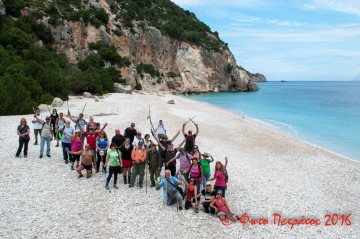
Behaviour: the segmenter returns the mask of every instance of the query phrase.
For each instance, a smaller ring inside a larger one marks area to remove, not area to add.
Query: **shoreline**
[[[238,113],[227,108],[223,108],[214,104],[208,103],[209,102],[200,101],[189,98],[186,96],[179,96],[185,99],[186,99],[198,102],[213,107],[217,108],[220,110],[224,110],[236,116],[244,119],[245,118],[257,123],[261,125],[284,135],[285,136],[293,138],[294,140],[298,140],[298,141],[324,151],[340,158],[342,158],[342,160],[348,160],[355,163],[360,163],[360,161],[355,159],[336,152],[329,149],[316,144],[309,141],[296,136],[284,130],[282,130],[278,128],[270,123],[267,122],[260,119],[255,118]]]
[[[239,115],[213,105],[179,96],[135,93],[130,95],[116,93],[109,95],[97,102],[93,99],[70,99],[69,104],[70,110],[73,115],[80,113],[86,103],[85,118],[94,115],[94,121],[109,124],[105,130],[109,137],[113,137],[115,128],[120,128],[121,132],[133,122],[144,135],[149,131],[148,111],[151,104],[151,115],[155,127],[158,119],[163,119],[170,138],[173,136],[187,118],[196,115],[195,122],[199,124],[199,135],[195,140],[201,152],[210,152],[216,161],[224,161],[224,156],[229,156],[229,164],[228,168],[229,180],[226,197],[231,211],[238,215],[246,213],[252,217],[271,217],[275,212],[285,217],[300,218],[302,215],[321,219],[322,225],[318,227],[298,226],[291,229],[287,226],[279,227],[275,225],[253,226],[236,225],[224,227],[218,219],[201,211],[197,214],[192,210],[177,212],[175,207],[168,207],[162,204],[162,192],[151,189],[145,195],[145,189],[130,188],[123,184],[120,176],[118,182],[119,190],[111,189],[111,194],[105,191],[103,175],[94,173],[91,179],[78,179],[76,172],[70,170],[63,162],[61,148],[54,148],[55,142],[51,143],[51,158],[38,159],[39,146],[33,146],[33,131],[31,135],[28,158],[15,158],[14,154],[18,144],[15,130],[22,116],[0,116],[0,122],[3,128],[0,140],[11,145],[11,149],[3,147],[0,168],[4,173],[0,176],[1,198],[3,202],[0,206],[0,236],[7,238],[17,238],[27,235],[32,238],[65,237],[76,237],[81,238],[88,234],[98,238],[115,238],[119,236],[138,238],[160,238],[170,234],[177,238],[184,238],[184,230],[195,238],[213,237],[220,238],[268,238],[272,237],[283,238],[349,238],[360,233],[356,223],[360,222],[360,211],[358,204],[360,197],[360,164],[354,162],[330,153],[249,118],[242,119]],[[352,212],[351,220],[355,226],[349,227],[325,227],[324,213],[348,213]],[[66,103],[57,110],[66,113]],[[176,101],[174,105],[166,103],[171,99]],[[173,144],[177,145],[182,138],[177,138]],[[215,162],[210,165],[213,174]],[[32,115],[25,115],[28,122]],[[193,127],[187,124],[186,130]],[[49,113],[44,109],[43,115]]]

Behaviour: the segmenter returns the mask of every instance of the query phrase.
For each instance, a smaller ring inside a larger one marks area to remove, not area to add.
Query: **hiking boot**
[[[129,188],[134,187],[134,185],[129,184]]]
[[[65,160],[65,164],[68,164],[68,160]]]
[[[118,189],[118,187],[115,183],[113,187],[116,189]]]
[[[74,170],[74,168],[75,167],[71,166],[71,170]]]
[[[142,187],[143,189],[143,185],[139,185],[140,190]]]
[[[27,155],[24,155],[24,158],[27,158]]]
[[[179,211],[182,211],[183,208],[180,206],[179,207]]]
[[[199,208],[197,207],[193,209],[196,211],[194,212],[198,213],[199,212]]]
[[[99,173],[99,170],[96,170],[95,173]]]
[[[40,155],[39,158],[43,158],[43,155]]]
[[[50,158],[52,156],[50,154],[46,156]]]
[[[37,140],[33,145],[38,145],[38,144]]]
[[[82,173],[80,176],[79,174],[79,178],[82,178],[83,177]]]
[[[106,183],[105,187],[108,191],[109,189],[109,185],[107,184]]]
[[[124,184],[127,184],[127,179],[125,175],[124,178]]]
[[[59,147],[59,146],[58,142],[55,147]]]
[[[17,153],[15,157],[19,157],[19,155]]]

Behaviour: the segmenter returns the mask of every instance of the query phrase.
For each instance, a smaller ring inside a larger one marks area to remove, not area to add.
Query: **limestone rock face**
[[[191,44],[187,42],[175,40],[163,35],[159,29],[151,26],[144,27],[138,22],[133,21],[133,27],[131,31],[125,27],[121,26],[122,36],[116,36],[111,30],[122,24],[122,23],[116,20],[116,16],[110,12],[108,1],[103,0],[97,1],[90,0],[89,4],[93,7],[97,8],[101,7],[111,15],[107,26],[102,26],[98,29],[90,24],[86,24],[81,21],[63,21],[63,23],[55,27],[51,27],[55,39],[53,46],[60,52],[64,53],[71,63],[76,63],[80,60],[85,58],[90,52],[88,48],[88,44],[100,41],[113,44],[116,48],[118,54],[129,59],[132,64],[128,67],[122,66],[118,68],[123,78],[125,78],[132,88],[137,84],[141,84],[143,90],[150,92],[171,91],[182,93],[190,92],[195,93],[221,91],[248,91],[249,76],[245,71],[238,69],[235,58],[225,45],[217,51],[211,51]],[[154,76],[145,73],[141,75],[136,72],[136,68],[140,63],[152,65],[162,76]],[[115,85],[116,91],[123,91],[123,87]]]
[[[63,102],[64,104],[63,100],[60,100],[62,99],[55,97],[57,98],[54,98],[52,103],[51,106],[54,107],[59,107],[63,106]]]
[[[132,93],[132,89],[130,85],[126,85],[118,83],[116,83],[114,84],[115,92],[122,93],[127,93],[131,94]]]

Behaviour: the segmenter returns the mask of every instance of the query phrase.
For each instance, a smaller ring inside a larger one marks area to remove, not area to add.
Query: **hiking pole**
[[[191,119],[193,119],[197,116],[191,117],[193,118],[187,117],[190,119],[184,124],[186,124],[191,121],[193,120]]]
[[[196,126],[196,124],[192,119],[196,117],[191,118],[189,117],[188,117],[190,121],[192,121]]]
[[[84,111],[87,104],[87,102],[86,102],[82,111],[82,115]]]
[[[51,111],[47,105],[47,108],[51,116]]]
[[[147,164],[145,167],[145,177],[146,191],[146,195],[147,193],[147,187],[148,183],[147,172]]]

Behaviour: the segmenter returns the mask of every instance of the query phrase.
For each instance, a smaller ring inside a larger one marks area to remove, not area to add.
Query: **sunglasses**
[[[128,143],[131,141],[124,141]]]
[[[198,147],[194,147],[194,149],[198,149]]]
[[[222,195],[222,193],[217,193],[217,195]]]

